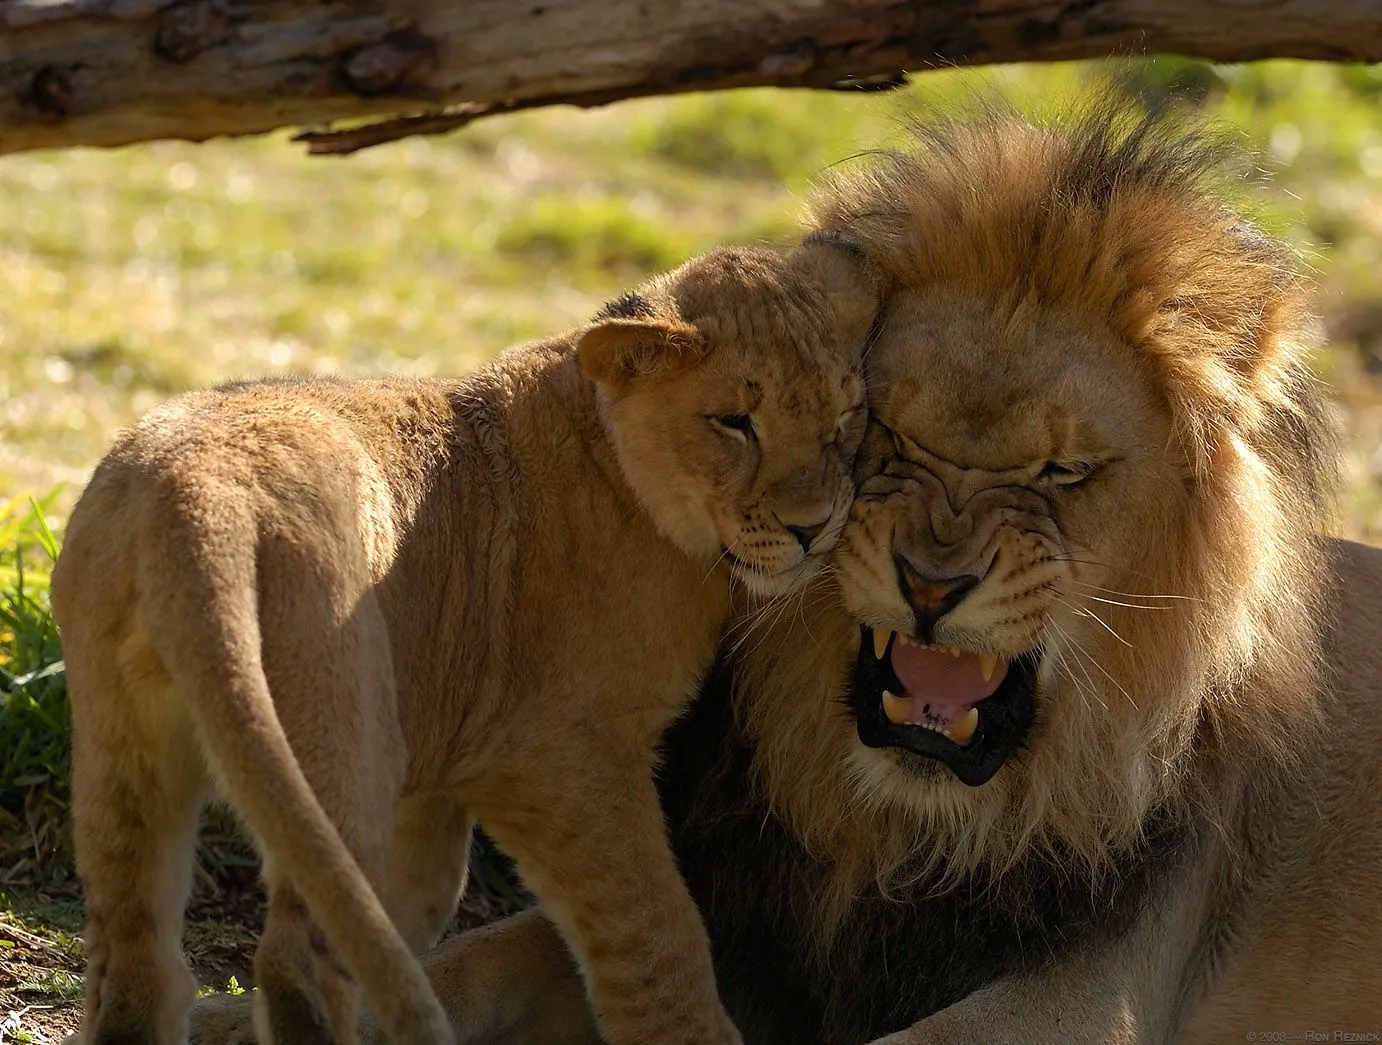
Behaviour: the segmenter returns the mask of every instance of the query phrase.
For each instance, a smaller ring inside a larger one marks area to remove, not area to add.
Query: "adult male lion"
[[[1089,116],[1043,125],[991,106],[924,126],[911,150],[876,158],[823,195],[815,216],[823,231],[848,230],[893,285],[868,366],[874,424],[859,465],[860,495],[837,557],[840,600],[823,585],[786,612],[740,622],[745,636],[694,712],[669,738],[664,797],[682,869],[708,921],[725,1002],[749,1043],[1221,1042],[1382,1031],[1382,709],[1381,705],[1382,553],[1316,536],[1332,483],[1332,445],[1305,358],[1301,292],[1283,249],[1243,221],[1214,192],[1219,149],[1165,117],[1141,117],[1111,103]],[[570,1043],[594,1040],[571,965],[538,911],[463,938],[432,956],[429,972],[465,1041]]]

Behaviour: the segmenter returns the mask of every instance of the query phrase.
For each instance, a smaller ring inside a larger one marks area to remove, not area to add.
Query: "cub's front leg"
[[[609,1045],[740,1045],[741,1038],[719,1001],[706,931],[672,857],[647,755],[620,757],[606,749],[599,752],[567,751],[570,764],[547,776],[552,785],[535,788],[531,779],[523,782],[523,802],[479,811],[480,818],[502,847],[509,851],[576,955],[598,1022]]]

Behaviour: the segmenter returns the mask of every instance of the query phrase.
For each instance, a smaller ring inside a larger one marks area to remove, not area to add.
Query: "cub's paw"
[[[195,1004],[190,1015],[189,1045],[256,1045],[252,996],[248,993],[238,995],[213,994],[200,999]]]

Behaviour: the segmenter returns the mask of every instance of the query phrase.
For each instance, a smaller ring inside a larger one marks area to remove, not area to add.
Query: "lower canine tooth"
[[[883,709],[886,716],[891,723],[900,725],[906,723],[911,709],[911,700],[899,697],[884,689],[882,696]]]
[[[977,728],[979,717],[978,708],[971,708],[958,717],[946,732],[950,739],[957,743],[967,743],[973,736]]]
[[[886,651],[891,632],[883,629],[874,628],[872,632],[873,642],[873,647],[875,654],[875,659],[882,660]]]
[[[983,680],[987,682],[991,679],[997,665],[997,658],[990,654],[982,652],[979,656],[979,664]]]

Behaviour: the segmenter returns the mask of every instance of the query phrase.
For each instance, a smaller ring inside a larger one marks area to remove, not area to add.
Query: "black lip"
[[[975,788],[989,781],[1012,754],[1024,745],[1034,718],[1037,656],[1030,653],[1014,660],[997,692],[979,704],[979,724],[969,745],[957,745],[936,732],[916,727],[894,725],[886,718],[882,706],[882,690],[903,691],[892,670],[890,654],[896,635],[891,638],[881,661],[873,656],[872,628],[861,626],[859,648],[848,699],[861,743],[873,748],[898,748],[942,762],[964,783]]]

